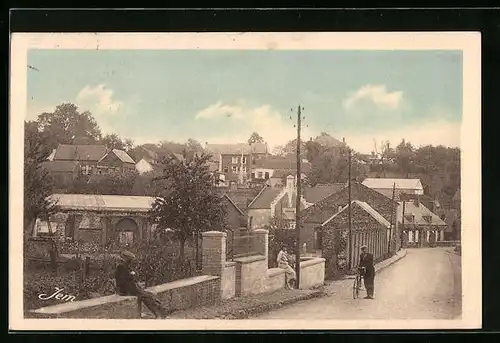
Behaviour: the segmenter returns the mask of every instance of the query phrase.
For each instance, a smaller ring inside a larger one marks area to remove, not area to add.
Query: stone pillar
[[[265,256],[266,260],[266,264],[267,266],[268,254],[268,230],[262,229],[258,229],[253,232],[253,240],[254,250],[259,254]]]
[[[202,232],[202,274],[208,275],[221,276],[223,271],[225,267],[226,259],[226,240],[227,234],[223,232],[215,231]]]
[[[442,230],[444,229],[440,230],[440,241],[444,241],[444,230]]]

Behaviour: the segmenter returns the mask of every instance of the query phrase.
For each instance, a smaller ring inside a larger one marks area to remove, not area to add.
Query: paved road
[[[302,302],[273,311],[260,316],[254,319],[397,319],[455,319],[461,315],[461,258],[449,248],[423,248],[419,249],[409,249],[406,257],[380,271],[375,278],[375,300],[352,299],[352,280],[344,280],[333,283],[327,287],[327,291],[333,293],[327,297]]]

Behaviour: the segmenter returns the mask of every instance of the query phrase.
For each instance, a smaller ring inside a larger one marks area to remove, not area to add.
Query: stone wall
[[[325,258],[307,258],[300,262],[300,282],[299,289],[306,289],[315,287],[320,286],[324,284],[325,276]]]
[[[227,299],[235,297],[236,285],[236,262],[226,262],[225,268],[223,270],[221,280],[221,295],[222,299]]]
[[[111,295],[102,297],[80,301],[68,302],[31,311],[32,315],[39,318],[75,318],[98,319],[131,319],[139,317],[137,302],[136,296],[127,296]],[[163,303],[169,311],[180,310],[198,306],[215,305],[220,299],[219,291],[221,287],[221,281],[219,277],[209,276],[204,275],[176,281],[148,288],[147,290],[157,294]],[[143,311],[147,310],[143,305]]]

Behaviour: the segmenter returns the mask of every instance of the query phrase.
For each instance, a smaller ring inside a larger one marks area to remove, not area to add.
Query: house
[[[117,149],[113,149],[106,153],[97,163],[97,175],[103,175],[107,174],[111,172],[131,172],[136,170],[136,163],[125,151]]]
[[[268,148],[267,143],[255,143],[250,145],[245,143],[229,144],[208,144],[207,142],[205,149],[206,152],[212,155],[212,160],[219,163],[218,171],[224,174],[224,178],[227,182],[231,181],[235,181],[240,184],[244,184],[250,179],[252,164],[257,160],[268,155]]]
[[[276,187],[266,186],[261,191],[252,201],[248,206],[247,210],[247,214],[249,221],[249,228],[253,230],[257,228],[269,225],[271,218],[276,217],[289,223],[290,227],[294,227],[295,221],[297,188],[296,187],[296,177],[290,174],[286,178],[286,185],[281,187]],[[301,196],[301,210],[306,208],[343,188],[344,184],[334,184],[330,185],[321,185],[313,187],[303,187],[303,193]]]
[[[135,169],[135,162],[125,151],[117,149],[108,150],[104,145],[71,145],[59,144],[54,154],[52,162],[65,161],[78,162],[81,168],[81,173],[85,175],[101,175],[111,171],[130,171]]]
[[[242,228],[246,228],[247,222],[245,213],[244,213],[227,193],[222,194],[222,200],[225,205],[226,213],[226,223],[230,230],[234,230]]]
[[[54,183],[60,186],[66,185],[70,183],[74,180],[80,175],[81,171],[81,167],[78,161],[50,160],[43,163],[43,166],[49,173],[52,176]]]
[[[321,237],[322,231],[321,225],[335,214],[341,211],[349,204],[349,187],[345,185],[341,189],[318,201],[302,211],[303,228],[300,236],[307,240],[307,244],[313,251],[322,249]],[[394,223],[393,228],[392,238],[394,242],[393,250],[399,248],[400,241],[398,227],[396,219],[398,203],[394,201],[382,194],[358,182],[352,182],[350,189],[351,201],[356,200],[367,203],[371,207],[385,219],[391,223]]]
[[[384,195],[392,199],[393,191],[394,186],[395,188],[395,200],[399,200],[400,194],[417,195],[423,195],[424,193],[423,187],[420,179],[407,179],[385,178],[367,178],[362,182],[365,186],[375,190]]]
[[[410,245],[425,246],[431,245],[437,241],[441,241],[445,240],[445,232],[448,225],[441,218],[430,210],[417,199],[413,201],[409,201],[404,203],[400,202],[398,209],[397,221],[401,228],[404,241]]]
[[[59,144],[54,154],[52,161],[78,161],[81,167],[82,173],[86,175],[97,174],[97,164],[100,159],[108,152],[104,145],[73,145]]]
[[[325,259],[325,274],[326,278],[332,278],[349,270],[349,261],[351,261],[351,270],[356,268],[359,262],[360,250],[361,246],[367,245],[368,249],[373,255],[375,263],[385,258],[388,253],[388,245],[391,233],[391,223],[386,219],[375,209],[366,202],[357,200],[353,200],[330,217],[321,224],[321,239],[320,243],[322,255]],[[351,241],[352,247],[349,249],[348,241],[349,229],[349,207],[351,210]]]
[[[272,156],[267,157],[256,160],[251,169],[251,178],[253,182],[258,181],[265,181],[265,184],[273,186],[283,186],[285,183],[285,179],[288,174],[293,174],[294,176],[297,172],[297,162],[296,158]],[[306,160],[302,160],[301,169],[301,173],[305,180],[306,175],[311,169],[310,163]]]
[[[50,217],[49,221],[52,231],[65,239],[71,239],[86,242],[92,242],[104,245],[110,244],[119,247],[142,240],[150,239],[155,226],[149,212],[156,198],[143,196],[133,196],[86,194],[52,194],[49,199],[57,202],[58,212]],[[37,220],[35,235],[39,235],[48,229],[48,224],[43,221]]]

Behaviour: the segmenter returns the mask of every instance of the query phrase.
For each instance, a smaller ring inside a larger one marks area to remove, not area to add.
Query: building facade
[[[219,163],[218,170],[219,172],[224,175],[223,179],[225,183],[235,182],[239,184],[246,184],[251,178],[251,168],[255,161],[268,155],[268,147],[266,143],[260,143],[250,144],[239,143],[235,144],[206,144],[205,151],[212,155],[212,161]]]

